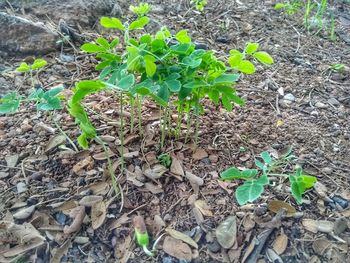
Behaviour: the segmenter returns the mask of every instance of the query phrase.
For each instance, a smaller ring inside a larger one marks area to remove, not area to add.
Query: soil
[[[126,150],[130,156],[126,162],[127,174],[120,174],[118,156],[111,157],[123,198],[115,196],[102,149],[98,143],[92,141],[89,150],[74,152],[68,142],[63,147],[47,150],[53,139],[62,140],[53,120],[76,142],[79,131],[69,113],[64,110],[52,115],[36,111],[34,107],[21,108],[18,113],[0,116],[0,218],[5,222],[11,222],[20,229],[29,222],[42,239],[42,244],[34,249],[27,249],[0,232],[0,252],[18,246],[21,262],[258,262],[335,262],[345,262],[349,256],[350,234],[350,176],[350,47],[347,41],[350,36],[350,26],[342,22],[350,12],[349,1],[336,1],[329,3],[335,15],[337,38],[334,42],[329,39],[329,31],[307,32],[302,24],[303,14],[288,15],[274,9],[271,1],[210,1],[202,13],[192,9],[186,1],[151,1],[154,7],[150,15],[155,26],[165,25],[174,32],[180,29],[187,29],[192,38],[216,51],[220,56],[232,49],[241,49],[248,41],[258,41],[262,49],[273,55],[275,62],[271,67],[259,66],[256,74],[244,77],[237,85],[237,91],[246,102],[246,106],[230,112],[205,101],[206,110],[200,121],[199,149],[194,149],[194,143],[168,138],[165,152],[172,156],[173,166],[158,179],[150,180],[142,171],[160,162],[155,158],[159,154],[157,117],[159,113],[157,106],[150,101],[143,106],[143,126],[147,128],[143,139],[128,128]],[[286,168],[287,174],[297,162],[306,173],[317,177],[324,192],[311,188],[304,196],[304,204],[298,205],[291,195],[288,181],[280,179],[273,181],[260,198],[252,204],[239,206],[234,196],[234,191],[241,181],[223,183],[218,180],[219,174],[228,167],[254,168],[254,159],[264,150],[277,154],[291,146],[298,159]],[[98,75],[94,70],[95,59],[68,46],[61,51],[45,56],[50,65],[39,73],[40,84],[46,89],[63,83],[66,88],[65,95],[70,96],[74,83],[82,79],[92,79]],[[90,117],[113,152],[118,153],[119,114],[117,98],[108,93],[89,96],[86,105],[91,108]],[[174,247],[166,248],[164,235],[157,246],[157,253],[153,258],[146,256],[134,241],[134,230],[131,220],[135,215],[143,215],[152,243],[170,228],[190,236],[199,247],[189,246],[177,237]],[[15,89],[24,95],[30,93],[30,83],[21,75],[12,72],[21,60],[14,57],[6,59],[1,68],[0,84],[9,89]],[[237,230],[235,245],[226,250],[216,241],[215,228],[230,215],[236,216]],[[284,201],[294,207],[298,213],[291,217],[277,217],[269,205],[272,200]],[[311,224],[322,225],[328,222],[335,226],[329,231],[316,230]],[[81,34],[91,40],[98,34],[91,29],[86,29]],[[198,185],[188,180],[188,172],[204,180]],[[332,71],[330,67],[335,64],[346,64],[343,72]],[[189,248],[191,256],[187,261],[178,256]],[[16,213],[32,207],[27,217]],[[207,205],[204,212],[197,208],[203,200]],[[6,262],[10,259],[5,254],[0,257],[0,262]],[[79,215],[81,219],[76,229],[72,229],[72,222],[78,222]],[[263,246],[260,251],[254,245],[260,242]],[[270,231],[266,239],[261,238],[266,231]],[[341,222],[346,223],[341,232]],[[1,223],[0,230],[7,224]]]

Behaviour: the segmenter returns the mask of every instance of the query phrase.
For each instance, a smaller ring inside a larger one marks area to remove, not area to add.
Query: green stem
[[[176,132],[175,132],[177,140],[180,136],[181,132],[181,128],[183,113],[183,105],[181,101],[180,104],[178,112],[178,116],[176,128]]]
[[[79,152],[78,148],[77,147],[67,134],[64,132],[60,126],[56,121],[53,116],[51,112],[50,113],[51,117],[56,127],[60,132],[67,140],[73,148],[75,152]]]
[[[160,117],[161,124],[160,122],[161,128],[161,145],[160,143],[161,149],[163,149],[165,142],[166,131],[167,119],[167,110],[166,106],[165,108],[161,106],[160,109],[161,119]]]
[[[190,129],[192,125],[192,116],[190,111],[186,114],[188,114],[187,123],[186,133],[185,140],[185,144],[187,143],[190,132]]]
[[[199,87],[197,97],[195,103],[195,113],[196,117],[195,122],[195,147],[197,147],[198,143],[199,126],[199,120],[200,106],[199,108],[200,104],[200,89]]]
[[[121,156],[121,170],[123,173],[124,169],[124,125],[123,108],[123,94],[121,91],[120,96],[120,124],[121,124],[120,128],[120,132],[121,150],[120,149]]]
[[[130,103],[131,119],[130,128],[130,132],[133,133],[134,127],[134,118],[135,120],[134,115],[134,97],[133,99],[132,95],[128,96],[130,97]]]

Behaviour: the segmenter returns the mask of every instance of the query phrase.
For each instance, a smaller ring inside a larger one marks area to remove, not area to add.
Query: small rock
[[[211,154],[209,157],[209,160],[213,163],[217,163],[219,158],[218,155]]]
[[[286,94],[283,98],[287,104],[289,102],[292,103],[290,102],[295,102],[296,99],[294,95],[290,93]]]
[[[339,106],[340,104],[340,103],[337,99],[333,98],[330,98],[327,102],[332,105],[335,106]]]
[[[27,191],[28,189],[27,185],[23,182],[19,182],[19,184],[18,182],[16,186],[17,188],[17,193],[19,194]]]
[[[214,241],[210,243],[209,242],[207,246],[210,252],[211,251],[213,253],[218,253],[221,249],[221,247],[219,243],[215,240]]]
[[[226,36],[219,36],[216,38],[216,42],[223,43],[223,44],[227,44],[229,42],[229,38]]]
[[[60,54],[60,58],[61,62],[68,63],[74,62],[75,58],[74,60],[74,56],[70,55]]]
[[[333,170],[332,168],[328,167],[324,167],[322,170],[322,172],[328,175],[332,174]]]
[[[333,201],[344,209],[348,207],[348,205],[349,205],[347,200],[338,195],[335,195],[332,199]]]
[[[316,109],[317,108],[323,109],[328,108],[328,105],[325,104],[321,102],[316,102],[315,105]]]
[[[319,114],[317,110],[313,110],[310,114],[312,115],[310,116],[314,116],[317,117]]]

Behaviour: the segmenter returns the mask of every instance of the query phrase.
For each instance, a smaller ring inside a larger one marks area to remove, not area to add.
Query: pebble
[[[163,257],[162,262],[163,263],[173,263],[173,261],[171,257]]]
[[[16,186],[17,188],[17,193],[19,194],[27,191],[28,189],[27,185],[23,182],[19,182],[19,184],[18,182]]]
[[[328,167],[324,167],[322,170],[322,172],[328,175],[332,174],[333,170],[332,168]]]
[[[207,246],[210,252],[211,251],[213,253],[218,253],[221,249],[221,247],[219,243],[215,240],[214,241],[210,243],[209,242]]]
[[[223,44],[227,44],[229,41],[228,37],[226,36],[219,36],[216,38],[216,42],[223,43]]]
[[[319,114],[317,110],[313,110],[310,114],[313,116],[318,116]]]
[[[344,209],[348,207],[349,204],[347,200],[338,195],[335,195],[332,199],[333,201]]]
[[[290,93],[289,93],[287,94],[283,97],[283,98],[286,103],[290,102],[288,103],[290,103],[295,101],[296,99],[294,95]]]
[[[325,104],[321,102],[316,102],[315,105],[316,109],[317,108],[323,109],[328,108],[328,105]]]
[[[329,98],[327,102],[332,105],[335,106],[339,106],[340,104],[340,102],[336,99],[334,98],[330,98],[330,100]]]

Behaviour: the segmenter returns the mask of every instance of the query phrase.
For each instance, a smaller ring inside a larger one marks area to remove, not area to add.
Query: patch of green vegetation
[[[207,4],[207,1],[201,0],[191,0],[191,4],[194,5],[195,9],[201,12],[202,12]]]
[[[291,147],[286,154],[277,159],[272,157],[269,152],[265,151],[260,154],[261,161],[258,159],[255,160],[255,164],[258,169],[250,169],[240,170],[235,167],[231,167],[220,174],[221,180],[226,181],[239,179],[245,182],[236,189],[235,194],[236,199],[240,206],[249,202],[253,202],[261,196],[264,191],[264,187],[270,184],[270,177],[284,177],[289,179],[292,195],[298,204],[302,204],[302,196],[306,190],[312,187],[317,180],[316,177],[303,174],[303,170],[300,166],[296,166],[294,173],[289,175],[277,172],[281,170],[280,168],[286,166],[294,157],[291,153]]]

